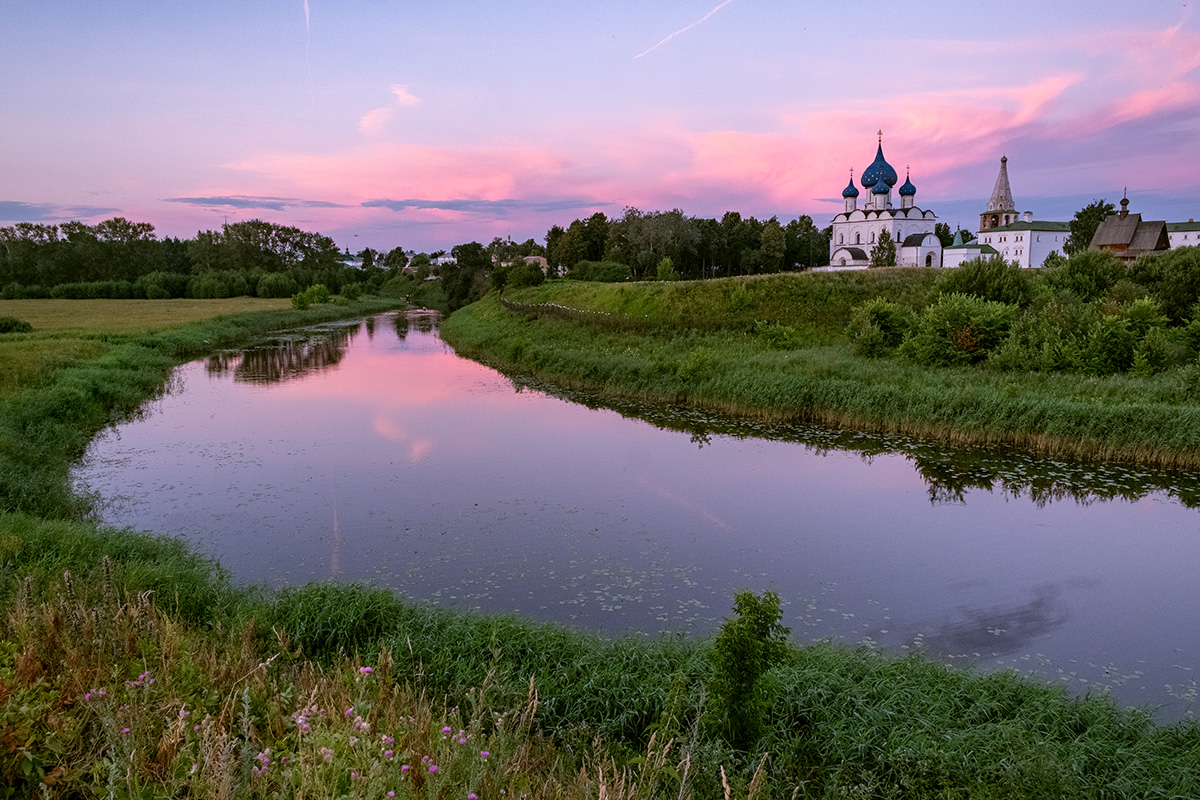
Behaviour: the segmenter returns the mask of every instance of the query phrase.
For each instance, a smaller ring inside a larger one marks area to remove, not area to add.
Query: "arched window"
[[[872,232],[871,235],[871,243],[873,244],[875,241],[875,232]]]
[[[856,232],[855,237],[855,244],[861,244],[861,234]]]
[[[999,222],[999,218],[998,215],[993,215],[991,220],[991,224],[993,227],[998,226]]]
[[[933,257],[932,253],[928,253],[926,257],[926,261],[925,266],[928,267],[932,267],[933,263]]]
[[[842,234],[839,234],[839,244],[844,244],[844,233],[840,233]]]
[[[840,260],[840,266],[845,266],[846,264],[846,260],[844,256]]]

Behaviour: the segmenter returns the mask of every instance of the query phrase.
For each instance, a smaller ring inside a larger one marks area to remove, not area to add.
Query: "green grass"
[[[591,324],[511,313],[493,295],[452,315],[442,327],[443,336],[458,350],[511,373],[526,374],[566,387],[594,391],[613,399],[663,401],[762,421],[809,422],[873,432],[913,434],[951,443],[1016,446],[1036,453],[1189,468],[1200,465],[1200,408],[1190,367],[1146,377],[1000,372],[971,367],[931,368],[896,359],[872,359],[854,355],[842,334],[850,306],[866,284],[836,281],[828,275],[768,276],[782,286],[801,285],[809,298],[825,293],[837,297],[833,310],[805,312],[779,301],[779,317],[768,316],[762,306],[721,317],[714,309],[750,286],[771,284],[769,279],[710,281],[689,284],[586,285],[554,281],[510,299],[584,307],[590,296],[595,307],[628,316],[631,309],[655,307],[659,323],[631,330],[614,323]],[[801,327],[800,348],[782,351],[754,332],[750,318]],[[929,289],[928,276],[917,270],[909,287],[894,270],[885,275],[888,296],[918,305]],[[686,328],[669,319],[705,318],[707,324]],[[696,298],[695,308],[666,307],[665,297],[681,303]],[[649,297],[639,305],[632,297],[641,291]]]
[[[614,640],[511,617],[452,612],[406,601],[371,587],[318,584],[275,592],[231,585],[219,566],[176,540],[102,527],[82,516],[88,504],[67,491],[66,468],[96,430],[155,394],[178,359],[292,324],[314,322],[342,311],[301,312],[287,310],[120,333],[63,333],[64,341],[100,342],[98,351],[43,362],[0,406],[0,593],[7,611],[0,619],[0,797],[381,797],[598,798],[927,798],[1186,797],[1200,784],[1200,727],[1193,721],[1157,727],[1146,712],[1120,710],[1106,697],[1071,698],[1060,688],[1009,673],[986,674],[836,645],[792,646],[766,675],[763,735],[745,752],[736,751],[701,724],[711,672],[712,639],[626,637]],[[595,375],[616,374],[648,396],[750,379],[770,363],[838,379],[847,368],[885,370],[881,364],[858,365],[837,345],[773,352],[743,331],[702,330],[636,341],[625,334],[556,322],[522,323],[497,334],[509,312],[487,303],[453,320],[564,373],[590,353]],[[575,354],[566,359],[544,343],[550,333]],[[1104,384],[1118,398],[1139,387]]]

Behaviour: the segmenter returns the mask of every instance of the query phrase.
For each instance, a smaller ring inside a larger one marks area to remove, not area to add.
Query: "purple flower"
[[[480,754],[481,758],[486,759],[490,756],[490,752],[485,750],[480,752]]]
[[[384,756],[389,759],[393,757],[393,753],[394,754],[392,750],[388,750],[384,751]]]
[[[405,764],[406,765],[402,765],[401,770],[402,773],[409,771],[410,768],[409,765]]]
[[[445,726],[447,727],[443,727],[441,732],[445,735],[447,735],[451,734],[452,730],[449,726]]]
[[[435,764],[431,765],[430,764],[429,771],[431,773],[436,773],[438,770],[438,766]]]
[[[373,669],[370,667],[361,667],[359,670],[360,674],[369,675],[373,673]]]

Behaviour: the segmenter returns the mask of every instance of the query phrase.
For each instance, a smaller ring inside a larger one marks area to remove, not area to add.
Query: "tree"
[[[362,269],[370,269],[375,267],[380,259],[381,254],[377,251],[368,247],[362,250],[358,255],[361,260]]]
[[[1068,256],[1087,250],[1098,227],[1107,217],[1115,212],[1115,206],[1103,199],[1099,199],[1092,202],[1076,213],[1069,224],[1070,234],[1063,246],[1064,253]]]
[[[870,262],[870,268],[887,267],[896,267],[897,252],[895,243],[888,231],[882,231],[871,255]]]
[[[383,266],[387,269],[396,272],[402,270],[408,263],[408,259],[402,247],[395,247],[388,251],[383,260]]]
[[[785,233],[777,218],[773,217],[764,224],[760,239],[760,269],[764,272],[778,272],[782,266],[785,253]]]

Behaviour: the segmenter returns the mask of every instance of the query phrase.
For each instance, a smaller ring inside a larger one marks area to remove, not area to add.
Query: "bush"
[[[181,298],[187,295],[189,276],[182,273],[161,271],[156,271],[140,276],[135,283],[136,292],[147,299],[162,299]]]
[[[904,306],[876,297],[851,308],[847,334],[856,352],[861,355],[869,357],[878,357],[884,355],[889,350],[898,346],[913,327],[916,316],[912,310]]]
[[[712,656],[713,674],[709,688],[710,693],[708,720],[710,727],[736,749],[743,752],[748,751],[762,734],[763,724],[769,704],[769,692],[764,677],[769,669],[779,663],[787,652],[790,629],[781,625],[780,599],[774,591],[766,591],[761,598],[748,591],[735,594],[735,618],[725,621],[715,642]]]
[[[265,273],[254,288],[256,296],[264,298],[282,298],[291,296],[299,291],[299,287],[293,278],[283,273]]]
[[[1003,342],[1017,313],[1015,306],[961,294],[948,294],[940,296],[936,303],[925,310],[917,320],[913,334],[902,343],[899,349],[901,355],[919,363],[931,365],[954,365],[974,363],[984,359]]]
[[[1043,304],[1028,310],[1015,320],[1006,339],[988,360],[990,366],[1013,371],[1048,371],[1075,370],[1083,367],[1083,353],[1091,326],[1100,318],[1093,305],[1085,303],[1073,294],[1068,293],[1053,297]]]
[[[350,302],[354,302],[361,298],[364,293],[364,289],[363,284],[356,282],[353,282],[343,285],[339,293],[343,297]]]
[[[659,261],[656,270],[656,279],[660,281],[676,281],[680,279],[680,275],[674,268],[672,259],[669,257],[665,257]]]
[[[938,281],[937,290],[939,294],[959,293],[971,295],[985,299],[1020,306],[1028,305],[1032,297],[1030,276],[1017,263],[1006,261],[1000,258],[978,258],[967,261],[943,275]]]
[[[794,327],[777,323],[772,323],[760,320],[755,322],[754,333],[771,348],[782,350],[790,350],[799,348],[802,344],[800,335]]]
[[[1130,267],[1130,278],[1152,292],[1161,302],[1162,311],[1173,321],[1183,321],[1200,299],[1200,246],[1178,247],[1161,254],[1147,255],[1140,258]]]
[[[199,299],[215,299],[249,295],[250,288],[243,274],[231,271],[223,272],[209,272],[203,273],[191,279],[188,286],[188,296]]]
[[[566,278],[575,280],[603,282],[619,282],[631,280],[632,274],[629,266],[617,262],[607,261],[585,261],[579,262],[567,272]]]
[[[1048,285],[1059,291],[1068,291],[1085,300],[1094,300],[1105,294],[1109,288],[1122,279],[1128,277],[1126,268],[1111,253],[1098,251],[1082,251],[1068,258],[1064,264],[1042,271],[1043,278]]]
[[[31,332],[33,329],[32,325],[26,321],[11,317],[0,317],[0,334],[7,333],[22,333]]]
[[[1093,325],[1089,334],[1084,355],[1084,365],[1087,371],[1097,374],[1108,374],[1125,371],[1132,365],[1137,339],[1131,327],[1128,319],[1117,315],[1105,315]]]
[[[521,263],[508,268],[507,285],[513,288],[518,288],[536,286],[544,282],[546,278],[545,274],[539,265],[535,264]]]
[[[309,308],[311,305],[330,302],[331,296],[329,289],[322,284],[314,284],[302,292],[295,293],[291,297],[291,303],[293,307],[302,310]]]

